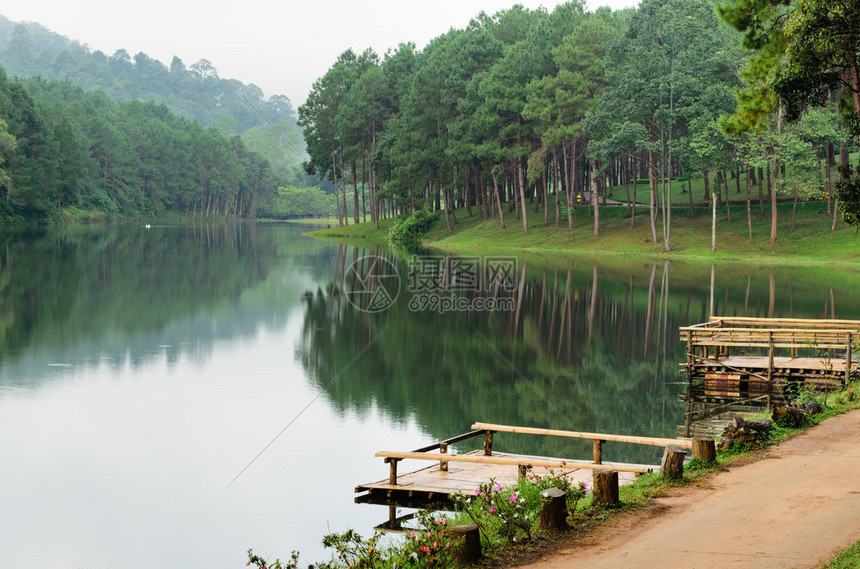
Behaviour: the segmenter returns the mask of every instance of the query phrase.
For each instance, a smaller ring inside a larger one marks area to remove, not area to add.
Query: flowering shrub
[[[546,472],[542,475],[531,472],[527,476],[528,481],[541,490],[552,488],[558,488],[565,491],[567,507],[570,514],[574,516],[578,502],[584,498],[587,494],[587,483],[574,481],[571,476],[573,472],[565,471],[557,473],[549,467],[545,467]]]
[[[309,565],[307,569],[394,569],[442,567],[451,566],[459,548],[459,543],[451,542],[448,519],[428,511],[420,511],[416,516],[419,522],[417,528],[408,532],[403,542],[397,545],[381,546],[380,541],[383,535],[378,532],[366,540],[353,530],[326,535],[323,539],[324,547],[335,549],[335,557],[330,561]],[[285,564],[278,560],[270,563],[249,549],[247,566],[253,566],[257,569],[298,569],[298,553],[293,552],[291,561]]]
[[[422,511],[417,514],[419,521],[419,529],[408,532],[406,542],[401,546],[406,558],[404,567],[446,567],[451,565],[458,549],[459,544],[452,542],[447,519],[434,514],[428,511]]]
[[[492,478],[489,482],[480,485],[473,495],[467,496],[457,494],[452,496],[456,506],[466,514],[479,528],[484,538],[491,542],[497,537],[504,537],[510,543],[516,542],[521,533],[530,539],[532,529],[537,519],[538,511],[533,500],[527,500],[522,488],[504,488]]]

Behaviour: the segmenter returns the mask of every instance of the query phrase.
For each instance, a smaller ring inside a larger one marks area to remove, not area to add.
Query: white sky
[[[0,0],[0,14],[14,21],[32,21],[108,55],[123,47],[132,56],[140,51],[168,65],[175,54],[188,66],[204,57],[213,63],[221,76],[255,84],[268,95],[286,94],[296,107],[304,101],[314,81],[332,65],[339,54],[349,48],[359,53],[370,46],[381,55],[401,42],[414,41],[420,49],[431,39],[453,27],[462,28],[481,10],[492,13],[509,8],[516,0],[438,0],[421,2],[389,0],[307,0],[300,2],[285,0],[232,0],[228,2],[193,0],[148,0],[134,3],[120,0]],[[638,0],[588,0],[588,10],[607,5],[615,9],[638,5]],[[533,9],[543,4],[550,9],[561,2],[520,0],[521,4]]]

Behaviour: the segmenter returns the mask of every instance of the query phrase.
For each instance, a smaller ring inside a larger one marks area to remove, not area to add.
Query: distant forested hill
[[[304,153],[304,141],[296,125],[296,113],[290,101],[285,95],[273,95],[266,99],[262,90],[254,84],[245,84],[236,80],[220,78],[212,63],[204,59],[188,66],[175,56],[169,67],[141,52],[132,56],[123,48],[109,56],[51,31],[36,23],[14,23],[0,14],[0,64],[9,76],[22,78],[38,76],[48,80],[66,80],[86,90],[100,90],[116,101],[150,101],[164,104],[170,111],[184,118],[195,120],[204,126],[215,126],[224,136],[241,135],[248,148],[266,158],[278,174],[296,183],[308,183],[299,166],[302,160],[296,149]],[[291,143],[285,142],[250,105],[260,111]]]

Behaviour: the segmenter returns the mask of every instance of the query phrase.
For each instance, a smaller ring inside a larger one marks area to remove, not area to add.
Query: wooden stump
[[[610,470],[595,469],[593,472],[593,503],[609,506],[615,506],[620,503],[619,494],[619,480],[618,471]]]
[[[678,479],[683,477],[683,465],[687,452],[684,448],[674,446],[670,446],[665,448],[661,464],[661,472],[662,476],[672,479]]]
[[[550,488],[540,492],[542,506],[539,518],[540,529],[546,531],[562,530],[567,528],[567,513],[566,494],[564,490],[557,488]]]
[[[713,438],[701,437],[692,439],[692,457],[708,463],[716,461],[716,445]]]
[[[478,560],[482,557],[479,529],[477,525],[456,525],[450,527],[450,532],[453,538],[456,539],[463,535],[463,541],[459,548],[454,560],[457,563],[465,564],[472,563]]]

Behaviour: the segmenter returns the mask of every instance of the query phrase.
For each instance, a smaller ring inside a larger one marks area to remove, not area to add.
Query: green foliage
[[[411,249],[419,246],[424,236],[427,232],[431,224],[439,218],[439,213],[431,213],[424,209],[420,209],[407,216],[402,216],[394,221],[391,225],[389,231],[389,241],[392,245],[407,249]]]
[[[477,525],[485,541],[490,544],[496,543],[497,539],[503,538],[509,543],[514,543],[524,536],[529,540],[539,512],[538,486],[521,484],[513,488],[503,487],[493,479],[480,485],[473,495],[464,496],[457,494],[452,496],[455,506]]]
[[[545,468],[545,473],[541,475],[532,471],[527,476],[527,480],[540,491],[555,487],[564,491],[568,510],[572,515],[576,512],[577,504],[587,495],[587,484],[583,482],[575,482],[572,478],[572,471],[566,471],[556,472],[550,468]]]
[[[101,91],[87,92],[66,82],[51,82],[36,78],[24,82],[8,80],[0,69],[0,119],[7,128],[0,127],[0,187],[5,190],[7,217],[63,220],[68,217],[63,209],[91,211],[98,216],[150,217],[155,216],[255,216],[259,205],[274,193],[277,180],[267,161],[247,149],[239,137],[229,139],[213,128],[205,129],[200,124],[173,115],[165,106],[137,101],[113,103]]]
[[[398,544],[386,545],[381,542],[383,535],[377,531],[367,540],[352,529],[323,536],[323,546],[334,551],[335,556],[331,561],[308,565],[308,569],[388,569],[394,567],[401,568],[420,569],[432,567],[451,567],[460,545],[452,540],[448,518],[423,510],[417,513],[418,527],[408,533],[403,541]],[[290,562],[283,563],[279,560],[270,563],[248,549],[248,566],[254,565],[258,569],[298,569],[299,554],[293,550]]]
[[[839,179],[835,185],[835,190],[836,198],[839,204],[843,220],[850,225],[860,229],[860,164],[854,170],[849,164],[839,166]]]
[[[274,199],[271,208],[263,208],[260,215],[264,217],[285,217],[308,216],[324,217],[334,215],[337,208],[335,195],[327,193],[316,187],[300,188],[292,186],[279,187],[277,195]]]
[[[299,555],[297,551],[292,551],[290,561],[282,562],[279,558],[272,562],[268,562],[264,558],[254,554],[252,549],[247,550],[248,560],[245,566],[252,566],[252,565],[258,569],[298,569],[298,563]],[[312,564],[309,568],[310,569],[314,568]]]

